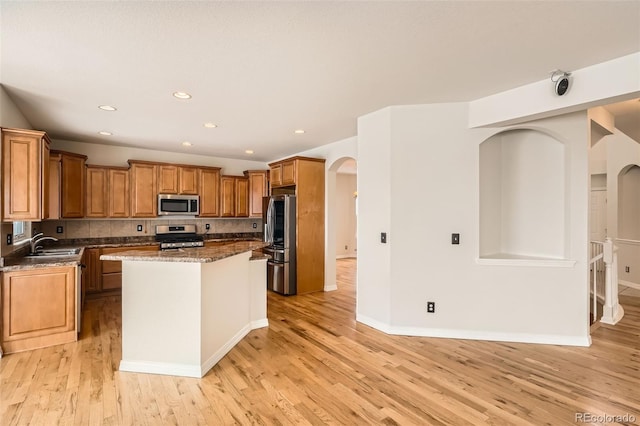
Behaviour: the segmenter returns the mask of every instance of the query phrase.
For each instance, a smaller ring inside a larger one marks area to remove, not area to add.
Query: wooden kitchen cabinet
[[[61,158],[60,154],[52,153],[49,159],[49,210],[48,219],[60,219],[61,209]]]
[[[157,197],[158,193],[157,176],[157,165],[154,163],[135,160],[129,160],[130,168],[131,210],[131,217],[157,217]]]
[[[85,249],[86,257],[85,261],[86,265],[86,288],[83,290],[90,294],[101,296],[116,293],[121,290],[122,284],[122,261],[106,261],[100,260],[100,255],[133,250],[150,251],[155,251],[159,250],[159,245],[146,245],[144,246],[128,246],[96,248]]]
[[[100,166],[86,165],[86,217],[95,218],[103,218],[108,217],[109,194],[108,189],[108,169]]]
[[[75,266],[42,268],[4,272],[2,278],[2,346],[6,354],[77,341],[76,321],[76,307],[77,299]]]
[[[248,199],[249,203],[248,210],[248,216],[262,218],[262,198],[269,195],[268,191],[269,185],[268,178],[269,172],[265,170],[249,170],[244,172],[244,175],[249,179],[249,186],[248,190],[249,194]]]
[[[305,157],[295,157],[275,163],[269,164],[271,171],[279,168],[282,175],[281,183],[276,185],[271,181],[271,195],[276,195],[293,191],[296,196],[296,219],[297,293],[301,294],[324,290],[324,245],[325,223],[324,209],[325,197],[325,160]]]
[[[189,166],[181,166],[170,164],[158,164],[158,193],[163,194],[173,194],[198,195],[198,181],[197,168]]]
[[[93,293],[100,292],[102,288],[101,280],[102,278],[101,261],[99,260],[100,254],[100,248],[90,248],[85,250],[85,259],[84,261],[86,266],[85,275],[85,279],[82,281],[85,287],[82,291],[88,294]]]
[[[220,168],[215,168],[198,168],[200,205],[200,217],[216,217],[220,216],[220,200],[221,196],[220,191]]]
[[[163,194],[178,194],[179,189],[178,186],[178,166],[173,165],[169,164],[160,164],[157,166],[158,174],[158,193]]]
[[[199,191],[198,178],[198,170],[196,167],[180,166],[178,169],[178,189],[180,194],[191,195],[198,195]]]
[[[221,176],[220,180],[221,194],[221,217],[248,217],[249,213],[249,179],[243,176]]]
[[[86,176],[86,217],[103,218],[107,217],[120,218],[129,217],[130,212],[129,205],[129,172],[128,168],[122,167],[110,167],[87,165]]]
[[[108,217],[117,218],[125,218],[130,216],[130,194],[129,169],[125,167],[108,167]]]
[[[80,218],[84,217],[85,211],[85,165],[87,157],[84,155],[60,151],[52,151],[53,153],[60,154],[61,158],[61,216],[63,218]]]
[[[16,129],[2,128],[2,155],[3,221],[41,220],[49,217],[49,169],[50,141],[45,132]]]
[[[270,183],[271,187],[290,186],[296,184],[296,166],[300,157],[296,157],[295,159],[290,159],[270,164],[270,176],[271,180]]]

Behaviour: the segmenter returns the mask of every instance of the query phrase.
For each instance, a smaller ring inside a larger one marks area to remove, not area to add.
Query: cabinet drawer
[[[102,278],[102,290],[120,289],[122,286],[122,273],[111,273],[107,274],[103,273]]]
[[[120,261],[102,261],[102,273],[104,274],[115,273],[121,273],[122,269],[122,262]]]

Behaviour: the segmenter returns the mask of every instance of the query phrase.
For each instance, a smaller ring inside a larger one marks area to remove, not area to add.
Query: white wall
[[[355,212],[356,201],[354,194],[357,190],[357,176],[354,174],[338,173],[336,177],[336,203],[334,209],[334,213],[336,217],[336,255],[338,258],[343,257],[355,257],[357,251],[356,238],[356,232],[357,228],[356,223],[357,218]]]
[[[632,54],[577,70],[572,70],[572,82],[569,90],[564,96],[557,96],[554,92],[554,85],[549,76],[537,82],[472,101],[469,105],[469,127],[508,125],[573,112],[586,110],[591,107],[634,98],[640,96],[640,51]]]
[[[388,332],[402,334],[585,345],[589,344],[587,279],[588,209],[587,113],[578,113],[527,123],[527,128],[540,130],[562,141],[565,147],[568,215],[566,257],[576,263],[548,266],[486,265],[477,263],[479,248],[479,144],[492,135],[506,129],[468,129],[467,104],[446,104],[391,107],[360,117],[358,125],[358,180],[368,184],[359,186],[357,319]],[[436,314],[426,313],[426,301],[436,301]],[[380,231],[389,232],[387,245],[379,243]],[[451,245],[451,233],[460,233],[460,245]],[[529,224],[532,229],[546,226],[543,220]]]
[[[11,99],[0,84],[0,127],[6,127],[26,129],[32,129],[31,125],[26,118]]]
[[[203,166],[222,167],[222,174],[231,175],[242,175],[243,170],[268,170],[268,164],[262,162],[214,157],[182,153],[169,152],[136,148],[61,140],[52,140],[52,149],[72,152],[87,155],[87,164],[110,166],[128,166],[127,160],[131,159]]]

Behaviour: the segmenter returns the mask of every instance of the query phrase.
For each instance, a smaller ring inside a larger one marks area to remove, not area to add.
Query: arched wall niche
[[[618,238],[632,240],[640,241],[640,165],[632,164],[623,168],[618,175]]]
[[[531,128],[517,128],[496,133],[480,144],[479,160],[480,184],[479,192],[480,214],[479,257],[489,259],[567,259],[567,215],[566,196],[567,188],[565,144],[556,136],[551,133]]]

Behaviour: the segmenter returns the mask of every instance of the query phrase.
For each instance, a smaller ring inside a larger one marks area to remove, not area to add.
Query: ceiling
[[[128,146],[223,157],[270,161],[356,135],[357,117],[390,105],[469,101],[547,78],[557,68],[570,71],[640,51],[640,1],[412,1],[184,2],[89,2],[15,2],[3,0],[0,4],[1,21],[0,82],[34,128],[45,130],[55,139]],[[171,96],[176,91],[189,92],[193,98],[184,101]],[[98,109],[98,105],[113,105],[118,111],[107,112]],[[217,128],[204,128],[206,122],[216,123]],[[99,131],[113,132],[111,136],[98,135]],[[193,143],[191,147],[182,147],[183,140]]]

